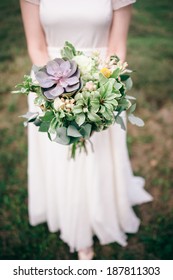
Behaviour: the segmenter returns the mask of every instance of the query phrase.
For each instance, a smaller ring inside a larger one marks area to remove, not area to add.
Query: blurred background
[[[173,8],[173,2],[169,0],[160,0],[154,1],[148,0],[138,1],[134,6],[134,13],[129,35],[127,60],[131,69],[136,70],[133,74],[134,87],[130,94],[138,97],[138,105],[137,114],[145,120],[145,127],[139,128],[129,124],[127,140],[134,173],[146,178],[146,189],[154,196],[154,201],[134,208],[141,220],[141,224],[138,234],[128,235],[128,245],[125,249],[115,243],[105,246],[100,246],[96,237],[94,238],[95,242],[96,259],[173,259],[173,124],[173,34],[172,30]],[[14,0],[0,0],[0,7],[0,99],[0,259],[77,259],[77,253],[70,254],[68,246],[59,239],[59,233],[49,233],[46,223],[32,228],[28,223],[27,202],[27,131],[23,126],[22,119],[18,117],[27,111],[26,97],[18,96],[9,93],[14,89],[14,85],[22,81],[24,74],[30,72],[31,64],[27,55],[26,46],[18,1]]]

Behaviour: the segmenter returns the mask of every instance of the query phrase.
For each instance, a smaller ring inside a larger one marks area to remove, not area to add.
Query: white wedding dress
[[[90,145],[88,145],[88,156],[84,153],[79,154],[75,160],[69,160],[68,155],[69,147],[58,144],[50,141],[46,133],[42,133],[31,123],[28,129],[29,158],[28,163],[29,217],[31,225],[36,225],[40,223],[47,222],[50,232],[55,232],[60,230],[62,240],[68,244],[71,252],[92,246],[93,242],[93,235],[97,236],[101,244],[107,244],[113,242],[117,242],[123,246],[127,244],[127,238],[125,233],[133,233],[137,232],[140,222],[133,210],[132,206],[140,203],[151,201],[152,197],[143,189],[144,185],[144,178],[133,176],[126,144],[126,132],[121,129],[119,125],[114,125],[109,129],[100,133],[94,133],[91,139],[94,146],[94,154],[91,150]],[[76,48],[81,49],[88,53],[95,48],[100,50],[104,56],[106,49],[112,17],[113,10],[135,2],[135,0],[43,0],[27,0],[27,1],[40,6],[40,19],[45,33],[48,46],[48,51],[51,59],[55,57],[59,56],[59,50],[63,45],[66,40],[74,44]],[[39,110],[33,105],[33,94],[29,95],[29,111],[35,111]]]

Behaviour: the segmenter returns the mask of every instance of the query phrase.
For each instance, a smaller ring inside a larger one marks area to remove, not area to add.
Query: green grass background
[[[145,121],[145,128],[139,128],[129,125],[127,141],[134,171],[135,174],[146,177],[146,189],[154,196],[154,202],[135,207],[135,211],[141,219],[141,224],[138,234],[129,235],[129,242],[127,247],[123,248],[115,243],[100,247],[98,239],[94,236],[95,259],[173,259],[173,154],[172,150],[173,144],[173,110],[172,106],[173,98],[173,38],[172,28],[173,10],[173,3],[169,0],[160,0],[154,1],[146,0],[137,2],[134,6],[134,13],[129,35],[127,59],[131,69],[137,70],[133,73],[134,86],[132,94],[138,97],[138,107],[137,112]],[[23,127],[22,120],[17,117],[27,111],[26,99],[22,97],[11,95],[11,91],[16,83],[21,81],[24,73],[29,73],[31,65],[27,55],[26,46],[18,1],[14,0],[0,0],[0,43],[0,125],[0,259],[77,259],[77,253],[70,254],[68,246],[61,241],[58,233],[49,233],[46,223],[32,228],[28,223],[27,202],[27,144],[26,131]]]

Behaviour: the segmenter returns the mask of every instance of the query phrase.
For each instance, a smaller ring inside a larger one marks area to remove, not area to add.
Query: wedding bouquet
[[[126,93],[132,86],[132,81],[130,77],[131,71],[127,69],[127,63],[121,63],[117,56],[112,56],[108,59],[104,61],[98,52],[94,52],[89,56],[82,52],[76,50],[72,43],[66,42],[61,52],[61,59],[59,57],[49,61],[44,67],[33,66],[34,79],[29,76],[25,75],[23,83],[16,86],[19,89],[14,93],[21,93],[27,95],[31,92],[35,92],[35,98],[34,103],[38,108],[38,112],[29,112],[22,116],[26,119],[25,126],[29,121],[38,127],[40,132],[46,132],[50,140],[65,145],[71,145],[71,157],[75,158],[76,150],[84,148],[86,152],[86,142],[94,132],[98,132],[107,129],[116,122],[121,125],[122,129],[126,129],[120,114],[124,111],[128,111],[128,120],[132,123],[143,127],[143,121],[133,115],[136,105],[134,102],[135,98],[127,95]]]

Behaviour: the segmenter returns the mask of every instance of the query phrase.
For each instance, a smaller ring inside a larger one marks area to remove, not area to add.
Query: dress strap
[[[26,0],[24,1],[29,2],[33,4],[38,5],[40,4],[40,0]]]
[[[136,2],[136,0],[112,0],[112,6],[113,10],[117,10],[123,7],[127,6]]]

